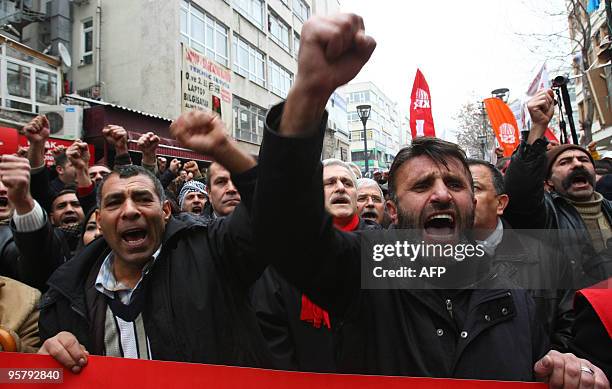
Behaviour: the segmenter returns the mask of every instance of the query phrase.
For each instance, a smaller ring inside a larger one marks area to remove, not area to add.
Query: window
[[[303,22],[308,19],[310,13],[310,9],[308,5],[302,0],[293,0],[293,11],[296,16]]]
[[[299,57],[298,56],[300,44],[300,37],[298,34],[294,34],[293,45],[293,53],[295,58]]]
[[[57,93],[57,75],[47,72],[39,70],[36,70],[36,101],[40,103],[51,105],[55,104],[58,98]]]
[[[233,99],[234,135],[235,138],[241,140],[257,144],[260,144],[263,133],[266,110],[247,101],[234,96]]]
[[[180,17],[180,24],[181,41],[203,54],[208,58],[213,60],[225,66],[229,66],[228,53],[228,28],[219,22],[210,15],[202,11],[198,7],[184,0],[181,4]]]
[[[93,64],[93,19],[89,19],[82,22],[81,47],[81,65]]]
[[[61,90],[61,77],[60,68],[50,64],[40,59],[29,57],[28,53],[21,51],[19,46],[10,47],[6,44],[0,44],[0,100],[0,107],[4,107],[31,112],[38,112],[39,107],[45,105],[59,105],[59,97]]]
[[[283,67],[279,65],[270,59],[269,64],[269,82],[270,90],[281,97],[285,98],[292,84],[293,79],[293,75]]]
[[[256,48],[237,35],[234,35],[233,44],[233,53],[234,63],[233,70],[237,73],[264,87],[265,87],[265,65],[264,54]]]
[[[370,92],[368,91],[361,91],[357,92],[354,92],[350,93],[349,98],[349,102],[358,103],[366,103],[370,101]]]
[[[234,5],[247,19],[260,28],[263,28],[264,14],[264,4],[262,0],[233,0]]]
[[[289,26],[281,19],[275,14],[269,11],[268,18],[268,29],[273,40],[288,52],[290,50],[289,45],[290,35]]]
[[[29,99],[31,97],[30,78],[30,68],[26,66],[17,64],[9,61],[7,64],[7,84],[8,92],[11,96]]]

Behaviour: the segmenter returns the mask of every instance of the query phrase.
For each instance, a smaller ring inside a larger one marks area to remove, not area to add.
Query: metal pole
[[[364,143],[364,147],[365,167],[365,173],[367,174],[369,171],[369,163],[367,141],[367,132],[366,125],[367,121],[363,121],[363,126],[364,130],[363,131]]]

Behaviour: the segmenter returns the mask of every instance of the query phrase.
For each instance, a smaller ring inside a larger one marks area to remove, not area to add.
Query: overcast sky
[[[511,97],[521,97],[545,59],[553,77],[561,62],[553,59],[553,55],[566,55],[569,51],[569,41],[550,38],[541,43],[532,34],[546,34],[567,30],[567,18],[549,15],[564,10],[564,0],[441,0],[437,1],[395,0],[340,0],[343,12],[354,12],[364,17],[366,32],[377,40],[378,46],[369,62],[357,77],[357,81],[372,81],[391,98],[398,102],[400,109],[408,109],[413,80],[417,67],[424,73],[430,87],[434,120],[438,136],[453,140],[454,116],[462,104],[468,101],[477,101],[490,96],[490,90],[504,87],[509,88]],[[547,49],[535,49],[543,44]]]

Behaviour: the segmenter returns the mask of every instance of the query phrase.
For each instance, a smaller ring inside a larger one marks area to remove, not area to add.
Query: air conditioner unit
[[[45,115],[49,121],[50,127],[51,137],[70,140],[81,139],[82,137],[83,121],[83,108],[79,106],[69,105],[60,105],[58,106],[41,106],[39,109],[39,113]]]

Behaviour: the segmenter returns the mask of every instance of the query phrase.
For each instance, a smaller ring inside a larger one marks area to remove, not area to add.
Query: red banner
[[[410,122],[411,133],[413,139],[422,136],[435,137],[435,130],[431,107],[431,99],[429,87],[423,75],[419,69],[417,69],[411,95]]]
[[[0,154],[13,154],[17,152],[19,146],[26,147],[30,144],[29,143],[26,137],[19,134],[17,130],[13,128],[0,127]],[[45,145],[45,161],[48,167],[54,164],[53,152],[60,146],[67,148],[74,142],[72,141],[53,138],[49,138]],[[89,145],[90,159],[90,165],[95,164],[95,150],[93,145]]]
[[[510,382],[446,379],[375,376],[305,373],[197,364],[90,356],[86,367],[78,374],[74,374],[65,369],[59,370],[59,364],[49,356],[41,355],[0,352],[0,383],[15,382],[24,382],[19,388],[139,388],[144,387],[152,389],[210,387],[217,389],[249,388],[254,389],[307,389],[316,388],[337,389],[349,387],[375,389],[423,388],[428,389],[447,389],[451,387],[461,389],[482,389],[494,387],[503,389],[546,388],[545,384],[537,383]],[[25,372],[26,378],[36,375],[44,377],[47,382],[25,383],[21,372]],[[56,378],[60,370],[62,383],[59,387]],[[33,375],[29,372],[33,369],[40,372]],[[6,381],[12,376],[12,381]]]
[[[487,98],[484,101],[487,112],[498,142],[504,151],[503,155],[506,157],[511,156],[514,151],[520,142],[520,136],[516,120],[510,108],[499,98]]]

